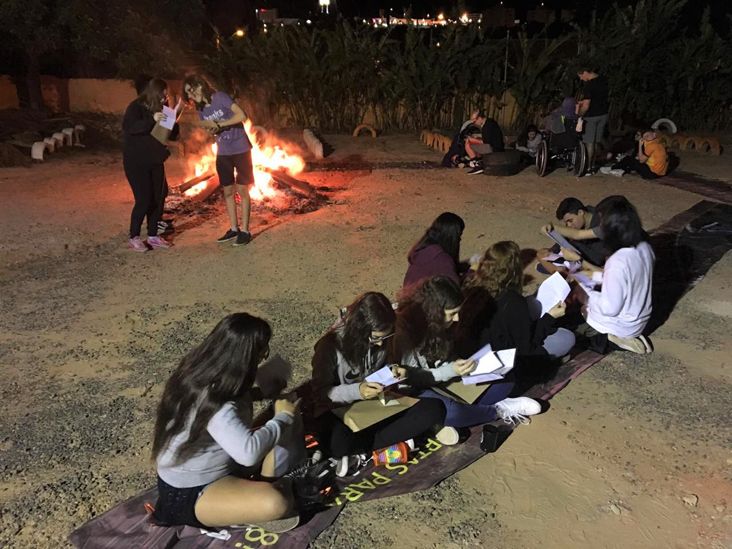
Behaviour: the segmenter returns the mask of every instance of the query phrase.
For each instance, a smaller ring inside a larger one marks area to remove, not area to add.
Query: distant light
[[[439,40],[436,44],[437,47],[440,47],[440,43]]]
[[[467,13],[463,13],[460,18],[460,21],[463,23],[467,23],[469,19],[468,20],[468,15]]]
[[[234,34],[235,34],[236,37],[241,38],[245,36],[245,31],[242,29],[237,29]]]
[[[443,13],[439,13],[437,16],[437,19],[441,21],[443,21],[445,18]]]
[[[312,22],[310,19],[307,19],[306,22],[306,24],[310,25]]]

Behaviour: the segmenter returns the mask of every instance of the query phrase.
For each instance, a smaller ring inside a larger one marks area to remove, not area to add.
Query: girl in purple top
[[[408,287],[426,278],[439,275],[447,277],[460,285],[459,266],[460,243],[465,224],[461,217],[451,212],[443,212],[434,221],[422,237],[413,247],[408,256],[409,266],[404,279],[403,286]]]
[[[220,183],[223,188],[230,227],[217,241],[224,242],[234,240],[234,246],[249,244],[252,237],[249,231],[250,199],[247,187],[254,182],[254,177],[251,154],[252,145],[245,131],[243,123],[248,117],[229,95],[223,92],[214,90],[205,79],[197,75],[191,75],[185,78],[183,87],[185,99],[194,103],[199,113],[199,126],[209,131],[216,136],[217,150],[216,168]],[[241,212],[241,226],[237,220],[237,210],[235,196],[237,192],[240,198]]]

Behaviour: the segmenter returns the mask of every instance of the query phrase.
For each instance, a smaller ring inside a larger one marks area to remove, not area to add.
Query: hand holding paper
[[[395,375],[391,365],[387,365],[369,375],[365,379],[366,382],[377,383],[383,387],[387,387],[396,384],[404,379]]]
[[[569,285],[560,274],[556,272],[544,281],[539,288],[537,294],[536,299],[541,303],[541,314],[542,316],[548,312],[558,304],[565,301],[570,292]]]
[[[172,130],[175,124],[177,116],[176,109],[163,105],[163,113],[164,117],[158,122],[162,127],[169,130]]]

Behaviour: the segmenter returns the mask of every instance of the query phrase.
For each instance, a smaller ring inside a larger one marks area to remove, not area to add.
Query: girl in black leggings
[[[146,252],[150,248],[169,248],[171,244],[158,235],[158,223],[162,216],[167,184],[165,176],[164,163],[170,154],[166,146],[150,134],[156,123],[166,119],[161,109],[168,99],[166,82],[158,77],[150,80],[141,94],[127,107],[122,124],[124,136],[123,163],[125,174],[132,189],[135,201],[131,216],[129,236],[129,247],[136,252]],[[147,217],[147,245],[140,239],[142,222]],[[168,139],[178,139],[178,126],[176,122]]]

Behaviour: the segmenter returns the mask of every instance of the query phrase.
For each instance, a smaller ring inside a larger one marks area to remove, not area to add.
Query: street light
[[[236,29],[236,32],[235,30],[234,35],[238,38],[243,38],[245,35],[245,31],[242,29]]]

